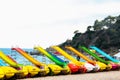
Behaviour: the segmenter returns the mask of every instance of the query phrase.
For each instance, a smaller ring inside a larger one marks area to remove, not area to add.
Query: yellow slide
[[[62,63],[64,62],[60,62],[60,61],[56,59],[47,52],[46,50],[39,46],[33,48],[37,50],[42,54],[43,54],[48,57],[51,61],[55,62],[55,64],[48,64],[49,67],[50,65],[51,69],[52,67],[55,73],[57,70],[57,74],[61,73],[62,74],[66,74],[70,73],[70,70],[68,66],[65,66],[67,65]],[[51,67],[51,65],[52,65],[52,66]]]
[[[78,55],[78,56],[83,58],[85,60],[94,65],[96,65],[96,62],[91,60],[80,52],[73,48],[74,47],[68,46],[66,46],[64,47],[71,51]]]
[[[84,62],[80,62],[75,59],[66,52],[62,50],[62,49],[57,46],[53,46],[51,47],[59,52],[68,59],[70,60],[77,65],[80,66],[84,65]]]
[[[40,70],[38,74],[39,75],[44,76],[48,74],[50,72],[49,69],[46,64],[44,64],[38,61],[31,56],[20,48],[12,48],[12,50],[16,50],[18,52],[27,59],[39,68]]]
[[[17,64],[11,60],[1,51],[0,52],[0,58],[2,59],[11,66],[17,68],[19,67],[18,64]]]
[[[85,63],[84,62],[80,62],[75,59],[66,52],[59,47],[57,46],[52,46],[51,48],[55,49],[56,50],[62,54],[63,56],[72,61],[72,63],[77,64],[75,65],[79,66],[82,71],[79,72],[87,72],[87,70],[85,66],[84,65]]]
[[[2,69],[5,74],[6,78],[8,79],[14,76],[18,71],[12,67],[8,66],[1,66],[0,68]],[[11,63],[12,64],[17,67],[19,67],[17,65],[10,60],[9,62],[9,59],[5,58],[5,57],[2,51],[0,51],[0,58],[7,62]]]
[[[40,70],[38,67],[29,65],[22,65],[18,64],[15,60],[10,57],[10,56],[5,55],[3,56],[7,58],[7,59],[11,60],[12,63],[12,60],[14,64],[15,63],[20,67],[17,68],[19,71],[16,76],[18,76],[19,79],[19,75],[21,78],[26,77],[33,77],[37,75],[39,75],[37,74],[41,71]]]
[[[86,56],[84,55],[80,52],[71,46],[66,46],[64,47],[78,55],[79,57],[83,57],[82,58],[90,63],[95,66],[95,71],[98,71],[101,67],[100,63],[99,65],[98,62],[91,60]]]
[[[6,78],[8,76],[8,77],[9,79],[11,75],[11,78],[14,73],[15,76],[15,73],[17,78],[22,78],[27,77],[29,73],[28,74],[29,70],[28,72],[28,66],[26,67],[27,66],[22,66],[16,63],[6,55],[1,51],[0,52],[0,58],[10,65],[11,66],[13,66],[11,68],[11,72],[14,72],[12,73],[9,72],[8,75],[7,74],[6,74]],[[9,70],[5,70],[3,71],[8,71],[6,73],[10,70],[10,69],[10,68],[6,67],[6,69],[9,69]]]

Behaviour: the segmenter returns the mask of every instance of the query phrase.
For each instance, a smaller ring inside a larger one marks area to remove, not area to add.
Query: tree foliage
[[[107,51],[109,52],[111,48],[113,48],[120,49],[120,16],[114,16],[116,17],[110,16],[109,16],[104,19],[100,21],[99,20],[95,20],[94,24],[93,25],[92,27],[91,25],[87,27],[87,29],[85,33],[76,32],[71,41],[69,41],[69,45],[74,46],[72,47],[78,48],[79,45],[83,45],[89,47],[91,45],[95,45],[100,48],[103,49],[109,50]],[[64,46],[66,43],[68,46],[68,42],[64,42]],[[62,44],[59,46],[63,46]]]

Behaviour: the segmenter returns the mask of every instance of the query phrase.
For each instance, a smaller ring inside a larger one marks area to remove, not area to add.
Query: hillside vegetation
[[[87,47],[92,46],[90,45],[94,45],[100,48],[109,53],[113,53],[118,51],[119,48],[120,50],[120,15],[118,16],[112,17],[114,16],[109,16],[102,20],[101,21],[97,20],[96,20],[92,26],[91,25],[87,27],[86,31],[83,33],[79,32],[79,30],[77,30],[73,33],[75,34],[72,39],[73,40],[67,40],[63,43],[58,46],[63,47],[66,45],[70,45],[78,49],[78,46],[83,45]]]

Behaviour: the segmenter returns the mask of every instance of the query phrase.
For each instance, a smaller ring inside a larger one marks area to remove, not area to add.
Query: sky
[[[57,45],[62,43],[66,41],[68,39],[72,39],[72,38],[74,35],[74,31],[79,30],[79,32],[83,32],[82,33],[86,31],[87,26],[95,24],[94,23],[94,22],[96,19],[101,20],[110,15],[113,16],[118,16],[120,12],[120,0],[0,0],[0,46],[2,48],[14,47],[29,48],[33,48],[33,47],[38,45],[44,48],[46,48],[53,45]]]

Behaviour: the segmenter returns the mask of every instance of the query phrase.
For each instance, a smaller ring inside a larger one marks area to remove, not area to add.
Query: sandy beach
[[[33,78],[19,79],[16,80],[120,80],[120,71],[119,70],[117,71],[113,71],[101,72],[91,73],[77,74],[65,75],[51,76],[41,77]]]

